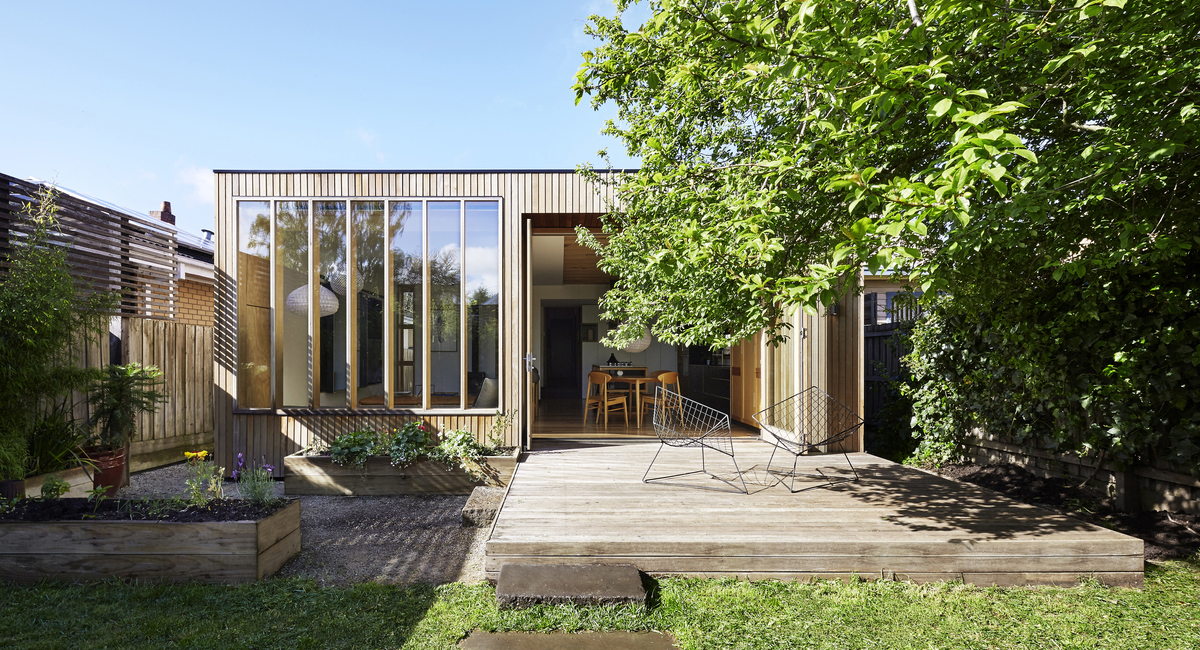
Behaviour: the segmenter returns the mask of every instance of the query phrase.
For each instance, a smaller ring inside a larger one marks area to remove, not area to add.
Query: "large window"
[[[460,409],[498,407],[500,328],[499,202],[494,200],[392,200],[289,199],[244,201],[238,203],[238,408]]]

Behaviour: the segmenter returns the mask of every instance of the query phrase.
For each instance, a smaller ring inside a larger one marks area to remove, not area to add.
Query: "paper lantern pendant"
[[[652,341],[651,329],[647,326],[645,330],[644,334],[641,338],[631,341],[628,345],[623,348],[624,351],[632,353],[638,353],[642,352],[648,348]]]
[[[306,285],[298,288],[290,293],[287,297],[285,303],[289,311],[296,314],[306,315],[308,310],[310,287]],[[336,295],[329,289],[319,284],[319,295],[320,317],[330,316],[338,311],[340,304]]]

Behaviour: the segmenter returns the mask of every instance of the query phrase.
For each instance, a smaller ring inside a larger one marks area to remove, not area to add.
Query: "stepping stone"
[[[466,504],[461,511],[462,527],[482,527],[490,524],[495,517],[501,504],[505,489],[501,487],[485,487],[481,486],[474,488]]]
[[[500,608],[520,608],[540,604],[562,604],[571,603],[589,605],[622,604],[631,603],[645,605],[646,595],[639,572],[634,565],[542,565],[504,564],[500,570],[496,592]]]
[[[483,633],[475,632],[458,643],[458,647],[465,650],[664,650],[678,650],[674,639],[670,635],[652,632],[638,633],[620,632],[554,633],[549,634],[509,632],[505,633]]]

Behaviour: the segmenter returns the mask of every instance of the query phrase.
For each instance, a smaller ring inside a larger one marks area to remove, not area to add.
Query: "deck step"
[[[501,633],[486,633],[474,632],[460,642],[457,646],[464,650],[675,650],[677,646],[671,635],[653,632],[634,633],[624,632],[552,633],[548,634],[511,632]]]
[[[461,512],[461,521],[463,527],[482,527],[491,524],[503,500],[505,488],[501,487],[492,487],[480,486],[474,488],[467,502]]]
[[[504,564],[500,569],[496,592],[500,608],[520,608],[540,604],[565,604],[570,603],[586,605],[629,604],[646,604],[646,594],[638,568],[629,564],[604,565],[595,564],[567,565],[563,564]]]

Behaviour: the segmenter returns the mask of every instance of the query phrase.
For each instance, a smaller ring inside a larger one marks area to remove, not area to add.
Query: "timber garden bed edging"
[[[329,455],[289,455],[284,458],[284,493],[289,496],[297,495],[391,496],[421,494],[468,495],[479,485],[506,487],[516,467],[518,456],[515,449],[513,455],[481,457],[478,467],[485,478],[477,480],[460,467],[448,468],[442,461],[422,460],[399,466],[392,466],[387,456],[371,456],[362,467],[337,465]]]
[[[227,584],[253,582],[273,574],[300,551],[301,502],[293,499],[288,505],[260,520],[213,522],[98,520],[39,522],[0,521],[0,579],[28,583],[46,579],[66,581],[99,580],[112,577],[143,580],[190,581]]]

